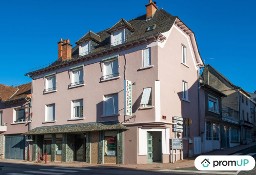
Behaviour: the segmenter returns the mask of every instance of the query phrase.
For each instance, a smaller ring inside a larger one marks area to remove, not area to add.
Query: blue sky
[[[17,85],[24,83],[29,82],[30,78],[24,76],[25,73],[46,66],[57,59],[57,43],[60,38],[69,38],[73,44],[89,30],[96,32],[100,31],[113,25],[121,18],[128,20],[145,13],[145,5],[149,0],[95,0],[91,1],[81,0],[22,0],[9,0],[0,2],[0,56],[1,64],[0,84]],[[164,9],[173,15],[178,16],[187,26],[193,30],[196,36],[201,56],[206,63],[210,64],[223,74],[235,84],[245,89],[252,92],[256,90],[256,77],[254,73],[256,61],[255,51],[256,31],[256,17],[255,8],[256,2],[253,0],[211,0],[157,0],[157,6]]]

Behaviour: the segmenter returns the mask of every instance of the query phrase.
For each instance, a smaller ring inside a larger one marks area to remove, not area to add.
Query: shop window
[[[112,131],[112,133],[110,130],[109,132],[105,132],[104,141],[105,141],[104,148],[104,155],[107,156],[116,156],[117,146],[117,133]]]

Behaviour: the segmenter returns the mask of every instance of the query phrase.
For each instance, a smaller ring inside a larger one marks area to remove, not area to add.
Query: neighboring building
[[[198,51],[196,42],[193,32],[177,17],[157,8],[155,3],[150,1],[146,8],[146,14],[129,21],[122,19],[109,29],[96,33],[91,31],[78,40],[73,50],[69,40],[61,40],[58,44],[58,60],[48,67],[26,74],[32,78],[33,94],[32,107],[33,117],[32,130],[26,134],[33,136],[33,143],[32,160],[41,159],[43,155],[47,154],[47,161],[82,161],[101,164],[110,163],[141,164],[155,162],[170,163],[170,139],[177,137],[184,137],[183,150],[175,150],[175,159],[179,161],[183,156],[190,156],[201,153],[201,147],[199,125],[199,90],[199,71],[203,64]],[[183,117],[188,122],[185,126],[183,134],[173,132],[172,121],[173,116]],[[124,79],[132,82],[132,104],[124,105],[125,98],[124,93]],[[128,105],[132,106],[131,110]]]
[[[210,86],[218,90],[226,95],[222,101],[222,121],[225,122],[223,128],[221,128],[221,133],[222,137],[228,139],[222,139],[221,142],[223,148],[236,146],[242,144],[246,144],[252,142],[253,131],[254,127],[254,123],[253,116],[255,116],[255,101],[251,100],[250,95],[241,88],[236,86],[233,84],[210,65],[207,65],[204,70],[203,74],[204,82]]]
[[[18,159],[23,160],[27,158],[27,152],[25,138],[23,134],[29,130],[30,116],[31,87],[31,83],[13,87],[2,85],[0,85],[0,126],[0,150],[1,158],[10,159]]]
[[[221,141],[226,139],[227,141],[228,137],[221,135],[220,131],[223,126],[222,119],[222,97],[225,97],[226,95],[215,89],[207,84],[205,84],[203,78],[201,82],[200,95],[200,99],[201,97],[200,104],[200,109],[201,125],[202,141],[202,151],[203,153],[208,152],[219,149],[222,147]]]

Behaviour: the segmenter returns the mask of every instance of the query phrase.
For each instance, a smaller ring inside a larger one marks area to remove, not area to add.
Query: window
[[[118,94],[116,93],[117,94],[113,94],[104,96],[103,108],[104,112],[104,116],[109,116],[118,115]]]
[[[187,53],[186,48],[183,44],[182,46],[182,62],[183,64],[187,64],[187,56],[186,53],[187,55],[186,51]]]
[[[4,112],[0,111],[0,126],[4,126],[3,119],[3,113]]]
[[[219,140],[219,125],[215,124],[213,124],[213,140]]]
[[[45,92],[49,92],[57,90],[56,89],[56,76],[54,75],[46,77],[45,78]]]
[[[15,111],[15,117],[14,122],[17,122],[15,123],[20,122],[24,122],[25,120],[25,109],[23,108],[16,108]]]
[[[114,131],[107,131],[105,132],[104,141],[104,155],[107,156],[116,156],[117,146],[117,133]]]
[[[188,83],[184,81],[182,83],[182,99],[188,101]]]
[[[118,69],[118,59],[116,58],[117,59],[113,59],[103,62],[103,78],[102,76],[101,80],[105,80],[113,78],[119,76]]]
[[[76,118],[82,118],[83,116],[83,101],[81,98],[80,100],[76,100],[72,101],[72,110],[73,116],[71,117]]]
[[[84,80],[83,67],[79,67],[81,68],[78,68],[71,70],[71,83],[70,87],[84,84]]]
[[[214,97],[208,96],[208,110],[212,112],[219,113],[219,108],[218,99]]]
[[[235,143],[239,142],[239,130],[236,128],[231,128],[231,142],[235,142]]]
[[[212,140],[212,126],[210,122],[206,122],[206,140]]]
[[[111,45],[114,46],[121,44],[123,44],[125,41],[125,30],[118,30],[120,31],[116,31],[112,33],[111,38]]]
[[[46,112],[45,121],[48,122],[55,121],[55,104],[48,104],[50,105],[46,105]]]
[[[86,42],[79,46],[79,55],[81,56],[88,55],[90,53],[91,49],[91,44],[90,46],[91,42],[92,41],[87,41],[89,42]]]
[[[140,105],[141,105],[142,109],[144,107],[151,107],[152,105],[152,88],[145,88],[144,87],[143,92]]]
[[[143,50],[143,59],[142,66],[143,68],[148,67],[151,65],[151,48],[147,48]]]
[[[242,99],[241,97],[242,101],[243,104],[244,102],[244,97],[245,96],[241,95]]]

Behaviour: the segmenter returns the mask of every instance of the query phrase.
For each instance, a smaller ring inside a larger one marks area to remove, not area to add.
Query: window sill
[[[56,123],[56,119],[55,121],[47,121],[41,123],[43,124],[52,123]]]
[[[17,125],[22,124],[26,124],[26,122],[13,122],[15,123],[11,123],[11,125]]]
[[[84,86],[86,84],[78,84],[76,85],[70,85],[69,84],[68,89],[71,89]]]
[[[73,118],[66,120],[69,121],[75,121],[84,120],[86,118],[82,117],[80,118]]]
[[[191,101],[187,99],[183,99],[182,97],[182,101],[189,103],[191,102]]]
[[[184,63],[183,63],[181,63],[182,65],[188,68],[190,67],[186,64]]]
[[[140,71],[152,68],[154,67],[154,65],[150,65],[146,67],[142,67],[137,70],[138,71]]]
[[[139,110],[145,110],[154,108],[154,106],[147,106],[143,107],[139,107]]]
[[[115,77],[105,79],[101,79],[100,82],[101,84],[101,82],[105,82],[118,79],[121,77],[119,76]]]
[[[44,94],[48,94],[57,92],[57,90],[52,90],[48,91],[44,90],[43,93]]]
[[[121,115],[119,114],[113,114],[111,115],[104,115],[100,116],[104,118],[105,117],[117,117]]]

